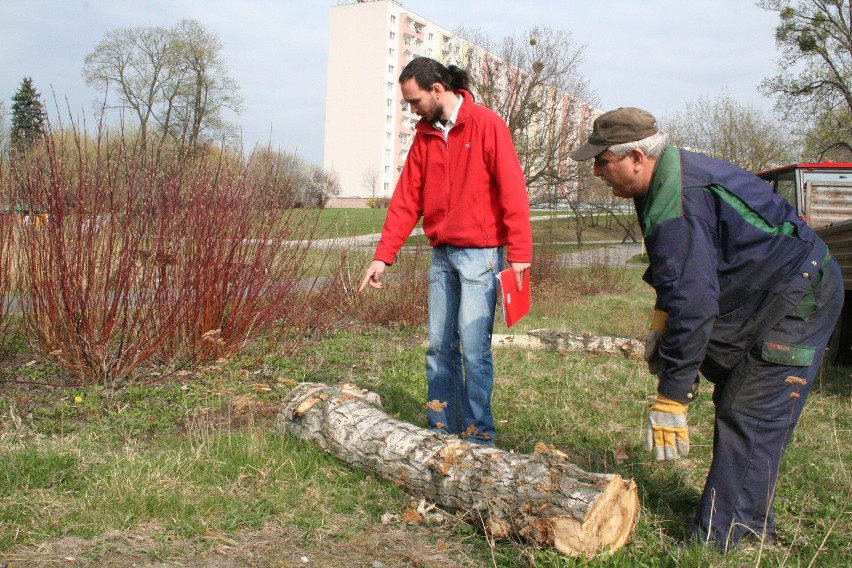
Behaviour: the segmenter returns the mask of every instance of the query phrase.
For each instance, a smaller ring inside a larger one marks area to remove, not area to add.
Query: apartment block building
[[[324,138],[324,168],[338,173],[341,187],[340,198],[373,198],[390,196],[401,171],[418,117],[403,109],[398,77],[403,67],[416,56],[426,56],[445,61],[449,45],[457,40],[450,32],[409,11],[399,3],[388,0],[374,0],[330,7],[325,129]]]
[[[325,128],[324,135],[324,169],[336,172],[340,182],[340,195],[329,206],[356,206],[372,198],[390,197],[404,165],[419,117],[410,112],[402,99],[398,79],[401,69],[415,57],[424,56],[468,68],[464,61],[472,56],[485,59],[494,57],[449,31],[405,8],[404,3],[391,0],[368,0],[330,6]],[[588,132],[591,120],[599,113],[593,108],[581,104],[583,117],[571,120],[577,133]],[[548,96],[565,97],[562,93],[555,92]],[[496,83],[503,83],[508,73],[502,79],[494,78]]]

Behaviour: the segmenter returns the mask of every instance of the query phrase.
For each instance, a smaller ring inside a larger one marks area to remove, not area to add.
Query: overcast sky
[[[295,152],[316,163],[322,164],[329,7],[352,2],[332,0],[0,0],[0,99],[10,111],[12,96],[28,75],[48,102],[51,118],[55,117],[53,95],[64,108],[66,99],[76,117],[89,116],[97,93],[86,86],[81,74],[84,58],[111,29],[141,26],[172,26],[181,18],[195,19],[220,38],[230,74],[239,84],[245,110],[232,120],[240,124],[246,146],[271,142],[274,148]],[[763,78],[774,74],[777,55],[773,37],[778,14],[757,8],[752,0],[400,0],[400,5],[450,31],[459,27],[478,28],[495,40],[543,25],[570,32],[576,44],[587,47],[582,71],[604,110],[622,106],[640,106],[660,117],[682,110],[685,104],[703,97],[715,98],[724,88],[738,101],[770,111],[773,103],[758,93],[757,86]],[[357,113],[357,89],[353,86],[353,113]]]

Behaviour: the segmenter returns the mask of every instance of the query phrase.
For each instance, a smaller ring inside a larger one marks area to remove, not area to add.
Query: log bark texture
[[[634,339],[604,336],[595,336],[587,334],[578,334],[567,332],[559,332],[545,329],[529,330],[528,335],[537,339],[542,343],[543,347],[560,351],[583,351],[593,353],[619,354],[628,357],[643,357],[644,342]]]
[[[510,453],[493,446],[472,445],[454,436],[446,436],[390,417],[382,408],[378,395],[349,384],[334,386],[304,382],[292,390],[284,399],[278,421],[279,430],[313,443],[347,463],[374,473],[419,497],[425,497],[442,508],[463,512],[468,519],[479,524],[494,538],[515,538],[538,547],[552,547],[566,555],[591,557],[616,550],[627,543],[638,519],[639,501],[635,483],[613,474],[589,473],[572,464],[564,453],[541,444],[533,454]]]

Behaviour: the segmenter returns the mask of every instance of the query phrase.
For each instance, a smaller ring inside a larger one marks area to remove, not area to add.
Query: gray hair
[[[666,133],[659,131],[654,134],[638,141],[623,143],[610,146],[608,150],[620,158],[625,156],[634,149],[640,149],[648,156],[655,159],[660,157],[668,142],[668,138]]]

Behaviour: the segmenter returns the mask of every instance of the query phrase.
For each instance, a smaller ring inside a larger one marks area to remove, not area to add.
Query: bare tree
[[[371,165],[362,173],[362,183],[365,190],[369,192],[371,199],[375,200],[376,196],[376,190],[378,186],[380,178],[380,174],[375,166]]]
[[[102,104],[106,109],[115,108],[132,111],[137,118],[143,143],[148,139],[149,126],[155,113],[159,112],[165,98],[163,92],[170,79],[171,70],[167,66],[168,46],[169,42],[167,30],[161,27],[118,28],[107,33],[105,37],[85,59],[83,74],[87,85],[102,89],[104,100]],[[114,103],[109,103],[110,89],[116,91],[111,95],[118,100]]]
[[[781,55],[777,62],[781,72],[763,81],[760,88],[765,94],[775,97],[777,108],[788,118],[813,129],[808,135],[807,146],[819,157],[840,148],[847,158],[852,150],[852,7],[849,0],[761,0],[758,5],[767,10],[778,12],[780,19],[775,35]]]
[[[192,147],[198,146],[204,139],[227,138],[233,134],[232,129],[223,121],[222,113],[226,108],[239,113],[242,103],[236,81],[227,75],[227,68],[220,54],[222,45],[218,37],[193,20],[184,19],[179,22],[171,32],[172,40],[172,65],[178,72],[171,86],[176,120],[169,121],[173,125],[169,134],[175,141],[188,143]],[[164,131],[169,130],[165,124],[160,124]]]
[[[512,134],[526,179],[532,204],[546,204],[552,208],[565,201],[580,203],[584,184],[580,182],[576,165],[567,155],[577,145],[580,134],[588,130],[595,109],[591,106],[595,98],[579,70],[585,48],[575,44],[570,33],[545,27],[536,27],[525,33],[507,38],[497,45],[487,35],[477,30],[460,30],[456,33],[479,48],[459,49],[455,56],[460,65],[469,71],[475,93],[481,103],[493,109],[505,119]]]
[[[141,139],[145,144],[156,131],[158,150],[169,139],[193,149],[210,140],[223,139],[231,134],[232,128],[223,120],[222,111],[227,108],[239,113],[242,103],[235,81],[229,77],[220,53],[222,46],[218,38],[194,20],[181,20],[174,28],[152,27],[124,28],[110,31],[85,59],[83,75],[88,85],[101,89],[103,97],[101,104],[105,109],[130,110],[138,119]]]
[[[10,131],[8,121],[8,113],[4,101],[0,101],[0,165],[7,155],[8,157]]]
[[[780,124],[755,106],[738,102],[725,90],[715,99],[703,97],[694,102],[687,102],[683,111],[677,112],[661,121],[671,140],[676,145],[702,152],[714,157],[732,162],[749,171],[759,171],[795,161],[797,155],[796,144],[787,128],[782,128]]]
[[[339,194],[339,181],[336,172],[324,170],[295,153],[275,151],[268,149],[257,149],[252,153],[248,168],[255,198],[278,209],[285,209],[309,207],[324,207],[330,198]]]
[[[819,160],[826,159],[838,161],[852,161],[852,150],[850,146],[852,142],[852,113],[846,110],[839,110],[832,112],[825,112],[813,121],[813,126],[806,130],[804,137],[804,152],[807,159]]]
[[[339,175],[334,170],[326,170],[314,164],[311,168],[311,176],[308,184],[303,187],[303,202],[309,206],[313,206],[324,208],[330,198],[340,194],[340,188]]]

